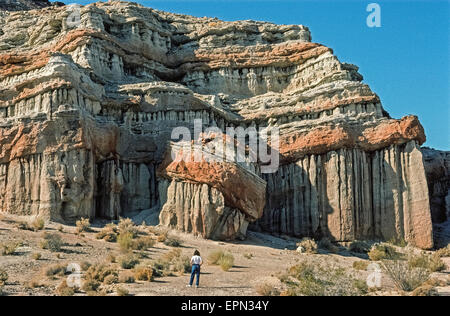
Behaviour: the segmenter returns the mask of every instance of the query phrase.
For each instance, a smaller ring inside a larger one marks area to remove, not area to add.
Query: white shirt
[[[200,256],[193,256],[191,259],[191,263],[194,265],[200,265],[202,264],[202,260]]]

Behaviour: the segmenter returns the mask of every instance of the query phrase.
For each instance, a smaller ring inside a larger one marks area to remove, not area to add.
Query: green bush
[[[49,266],[45,268],[44,269],[44,274],[48,277],[53,277],[57,275],[62,276],[64,276],[66,272],[67,266],[68,265],[60,264],[57,264]]]
[[[64,244],[60,236],[61,235],[49,233],[44,233],[43,238],[43,239],[40,244],[41,248],[44,249],[50,250],[52,252],[59,252]]]
[[[181,247],[182,243],[180,240],[174,237],[168,237],[164,240],[164,244],[167,246],[174,247]]]
[[[410,292],[418,288],[430,278],[430,273],[428,270],[421,268],[415,268],[411,267],[407,261],[401,260],[383,260],[382,266],[387,275],[389,276],[399,290]]]
[[[116,224],[111,223],[106,225],[105,225],[99,233],[97,233],[96,238],[98,239],[102,239],[108,242],[116,242],[117,240],[118,232],[118,228]]]
[[[118,261],[120,265],[123,269],[133,269],[138,263],[139,265],[139,260],[133,255],[131,254],[130,254],[120,257]]]
[[[219,250],[212,252],[208,257],[208,262],[211,264],[215,265],[219,265],[222,269],[224,271],[228,271],[233,267],[234,263],[234,258],[232,254],[231,253],[227,253],[223,251]]]
[[[289,287],[287,294],[293,296],[356,296],[365,295],[366,289],[358,279],[354,278],[354,276],[346,272],[345,269],[329,265],[324,266],[320,263],[315,261],[304,261],[289,269],[287,275],[280,278],[281,281]]]
[[[442,271],[446,269],[446,265],[442,260],[439,255],[435,253],[430,255],[425,253],[421,253],[420,255],[412,254],[409,255],[408,260],[409,266],[412,268],[420,268],[425,269],[431,272],[438,272]]]

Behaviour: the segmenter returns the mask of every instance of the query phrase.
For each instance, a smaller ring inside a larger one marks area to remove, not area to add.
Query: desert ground
[[[158,236],[158,229],[148,226],[138,226],[139,235],[154,239],[155,243],[148,248],[129,251],[139,258],[139,266],[150,266],[176,248],[181,250],[180,256],[189,258],[197,248],[206,262],[202,268],[200,288],[187,288],[189,273],[178,272],[155,276],[152,281],[140,281],[136,279],[133,283],[120,283],[116,280],[109,285],[102,285],[98,290],[89,292],[79,289],[69,295],[116,295],[120,292],[127,295],[140,296],[204,296],[286,295],[288,288],[287,282],[282,282],[283,276],[292,267],[304,261],[319,262],[324,268],[339,267],[356,278],[365,282],[370,272],[353,268],[354,262],[364,262],[369,263],[367,254],[350,252],[343,244],[333,251],[319,248],[316,254],[298,252],[296,244],[301,240],[287,237],[281,238],[249,231],[246,241],[224,242],[212,241],[175,231],[163,231],[168,237],[182,242],[179,247],[167,246]],[[124,251],[117,242],[109,242],[97,239],[97,235],[106,223],[97,221],[91,224],[88,232],[78,232],[76,226],[63,225],[56,223],[47,223],[43,229],[36,231],[17,228],[24,220],[18,217],[2,215],[0,219],[0,244],[5,245],[16,243],[20,245],[10,254],[0,256],[0,270],[5,270],[8,276],[1,294],[9,296],[46,296],[61,295],[57,288],[69,276],[62,273],[51,275],[47,272],[49,267],[64,266],[74,263],[82,266],[88,263],[93,266],[103,264],[114,269],[120,275],[134,271],[125,269],[111,258],[125,256]],[[444,256],[442,260],[446,265],[445,269],[432,273],[434,295],[450,295],[450,258]],[[380,288],[370,288],[365,295],[412,295],[397,289],[395,285],[383,270]],[[209,263],[208,257],[217,250],[231,253],[234,258],[233,266],[227,271],[223,271],[221,267]],[[42,248],[41,244],[45,233],[61,235],[63,247],[57,252]],[[82,271],[82,278],[84,282],[86,272]],[[271,289],[266,292],[260,288]]]

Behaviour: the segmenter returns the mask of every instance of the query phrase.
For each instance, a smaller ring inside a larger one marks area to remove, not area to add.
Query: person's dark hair
[[[197,250],[195,250],[194,255],[195,256],[200,256],[200,252]]]

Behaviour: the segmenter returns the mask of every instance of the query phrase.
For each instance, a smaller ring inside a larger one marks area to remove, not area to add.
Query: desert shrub
[[[80,220],[76,221],[77,233],[88,232],[91,230],[90,227],[90,222],[88,218],[81,218]]]
[[[408,263],[411,268],[420,268],[425,269],[431,272],[437,272],[442,271],[446,269],[446,265],[439,256],[435,253],[430,255],[425,253],[422,253],[418,255],[416,254],[410,254],[408,258]]]
[[[304,261],[290,268],[288,271],[287,275],[279,279],[288,286],[288,291],[284,294],[292,296],[356,296],[363,295],[366,293],[361,288],[361,283],[352,275],[346,272],[345,269],[329,265],[324,267],[320,262],[314,261]]]
[[[92,264],[86,261],[83,261],[80,265],[81,270],[84,271],[88,271],[88,270],[92,265]]]
[[[369,252],[371,248],[369,244],[367,242],[361,241],[352,241],[349,246],[349,251],[356,253],[360,253],[364,254]]]
[[[132,249],[135,250],[146,250],[149,248],[153,247],[155,244],[155,240],[150,237],[141,237],[133,241],[132,245]]]
[[[119,287],[116,289],[117,295],[122,297],[125,296],[129,296],[129,291],[127,289],[120,287]]]
[[[280,291],[275,287],[272,285],[268,283],[261,283],[256,286],[255,289],[257,293],[258,294],[262,296],[278,296],[280,295]]]
[[[97,281],[101,283],[103,283],[106,277],[107,277],[111,275],[118,277],[118,273],[117,270],[110,266],[102,264],[97,264],[99,265],[93,265],[86,271],[85,278],[87,280],[92,280]]]
[[[355,270],[359,270],[366,271],[369,265],[369,262],[365,261],[356,261],[353,263],[353,267]]]
[[[49,233],[45,233],[44,232],[43,239],[40,244],[41,248],[44,249],[50,250],[52,252],[60,252],[63,245],[63,242],[60,236],[61,235]]]
[[[1,244],[0,245],[0,255],[5,256],[9,256],[14,255],[16,251],[22,244],[23,243],[19,242],[13,241],[15,242],[9,242]]]
[[[318,249],[317,243],[313,240],[309,238],[304,238],[298,243],[297,244],[297,251],[301,253],[316,254]]]
[[[217,250],[211,253],[210,253],[207,260],[209,264],[218,265],[218,263],[224,253],[225,252],[221,250]]]
[[[34,278],[24,283],[24,287],[28,289],[32,289],[36,288],[43,287],[45,286],[41,279],[36,278]]]
[[[446,257],[450,257],[450,245],[447,245],[447,247],[440,249],[437,251],[436,251],[435,255],[441,258]]]
[[[425,282],[411,293],[412,296],[439,296],[437,295],[439,294],[435,287],[444,287],[448,285],[449,285],[446,281],[434,278],[431,278]]]
[[[167,246],[174,247],[181,247],[182,243],[180,240],[174,237],[168,237],[164,240],[164,244]]]
[[[249,260],[253,258],[253,254],[249,253],[245,253],[243,256],[247,259],[249,259]]]
[[[42,257],[41,253],[33,253],[32,256],[33,259],[36,260],[40,260]]]
[[[392,246],[385,243],[379,243],[373,245],[368,254],[370,260],[375,261],[386,260],[384,259],[390,260],[399,259],[400,256]]]
[[[103,282],[104,284],[109,285],[115,284],[119,283],[119,280],[118,275],[115,275],[111,274],[107,276],[106,276]]]
[[[121,217],[118,226],[118,231],[120,235],[130,233],[133,237],[133,238],[137,237],[138,233],[138,227],[134,224],[132,220],[128,218],[125,219]]]
[[[135,256],[131,254],[127,254],[119,258],[118,261],[120,265],[123,269],[133,269],[138,263],[139,265],[139,261]]]
[[[223,257],[219,260],[219,264],[222,270],[224,271],[228,271],[233,267],[234,263],[234,258],[232,254],[231,253],[227,253],[222,256]]]
[[[68,286],[66,280],[65,280],[61,282],[56,289],[56,294],[59,296],[63,296],[65,297],[70,296],[74,296],[75,292],[75,290],[71,287]]]
[[[0,268],[0,285],[1,285],[5,284],[8,279],[8,275],[6,271],[5,270]]]
[[[37,217],[31,222],[29,228],[34,231],[40,231],[44,229],[45,227],[45,220],[43,218]]]
[[[134,274],[130,271],[125,271],[121,273],[120,272],[119,279],[119,283],[134,283],[135,281]]]
[[[399,290],[410,292],[418,288],[430,278],[430,273],[428,270],[421,268],[415,268],[411,267],[407,261],[401,260],[383,260],[382,266],[387,275],[389,276]]]
[[[117,240],[118,232],[118,228],[115,224],[111,223],[104,226],[101,231],[96,234],[96,238],[98,239],[102,239],[108,242],[116,242]]]
[[[101,283],[95,280],[91,279],[87,279],[83,282],[82,289],[82,290],[86,292],[89,296],[92,296],[93,293],[90,292],[97,292],[101,285]]]
[[[319,241],[318,246],[321,249],[328,251],[332,253],[338,253],[339,251],[339,247],[332,243],[330,239],[328,238],[324,238]]]
[[[124,232],[126,233],[122,233],[118,236],[117,241],[122,251],[128,251],[133,249],[134,242],[133,238],[133,234],[129,232]]]
[[[166,253],[153,263],[153,267],[154,277],[165,276],[176,274],[181,274],[190,272],[191,267],[190,264],[190,259],[186,256],[182,256],[181,249],[173,249]]]
[[[66,272],[67,266],[68,265],[60,264],[54,264],[56,265],[51,265],[47,267],[44,268],[44,274],[48,277],[53,277],[57,275],[60,276],[64,276]]]
[[[221,250],[219,250],[212,252],[208,257],[208,262],[209,264],[218,265],[222,268],[223,271],[228,271],[233,267],[234,263],[234,258],[232,254],[231,253],[227,253]]]
[[[134,278],[139,281],[153,281],[153,269],[152,267],[144,266],[139,266],[134,269]]]

